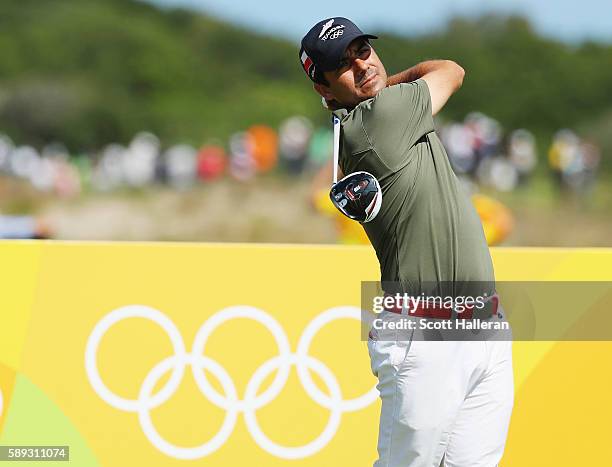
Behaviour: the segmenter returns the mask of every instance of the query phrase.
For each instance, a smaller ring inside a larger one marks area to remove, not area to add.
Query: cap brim
[[[329,63],[319,66],[320,71],[331,71],[335,70],[339,68],[339,64],[345,52],[347,47],[355,40],[360,38],[375,39],[379,37],[371,34],[357,34],[355,35],[344,36],[340,39],[341,41],[340,46],[340,52],[338,56],[333,58]]]

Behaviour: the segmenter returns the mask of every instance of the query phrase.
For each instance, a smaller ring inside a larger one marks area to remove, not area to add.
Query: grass
[[[0,212],[7,214],[35,214],[46,219],[59,239],[82,240],[131,240],[320,243],[336,243],[337,235],[333,220],[318,213],[311,205],[311,180],[266,176],[245,184],[227,179],[198,186],[191,190],[182,192],[162,187],[133,190],[121,190],[110,194],[88,193],[74,199],[63,199],[53,195],[41,194],[24,184],[10,179],[0,178]],[[502,245],[527,246],[566,246],[571,247],[612,246],[612,179],[599,180],[590,192],[580,196],[559,191],[550,178],[538,176],[526,186],[509,193],[483,192],[504,203],[514,214],[515,228]]]

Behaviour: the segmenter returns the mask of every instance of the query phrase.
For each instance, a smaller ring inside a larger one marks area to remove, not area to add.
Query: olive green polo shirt
[[[451,167],[445,150],[435,131],[427,82],[421,79],[414,82],[385,88],[374,97],[362,102],[349,112],[342,110],[334,112],[341,118],[341,130],[339,164],[345,175],[358,171],[367,171],[379,180],[383,194],[382,206],[376,218],[363,226],[375,250],[380,263],[382,281],[397,281],[411,289],[425,282],[494,281],[492,262],[480,220],[468,195],[461,186]]]

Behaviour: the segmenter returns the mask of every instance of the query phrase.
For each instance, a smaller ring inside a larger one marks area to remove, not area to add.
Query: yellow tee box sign
[[[375,255],[369,247],[183,244],[2,242],[0,248],[3,267],[0,276],[0,445],[27,446],[70,446],[70,461],[43,465],[108,466],[140,465],[155,466],[367,466],[375,461],[379,404],[365,343],[360,340],[360,281],[377,281],[379,272]],[[607,444],[612,408],[611,344],[607,342],[519,342],[514,345],[516,396],[515,408],[503,466],[612,465],[612,452],[600,449]],[[606,281],[612,280],[612,250],[497,249],[493,251],[497,280]]]

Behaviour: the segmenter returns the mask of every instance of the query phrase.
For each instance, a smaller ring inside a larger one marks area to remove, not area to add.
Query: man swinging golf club
[[[464,70],[454,62],[446,60],[425,61],[390,77],[369,41],[377,37],[365,34],[347,18],[335,17],[320,21],[302,39],[299,55],[302,67],[329,109],[333,111],[334,129],[334,184],[330,193],[331,200],[342,213],[362,224],[379,258],[382,284],[397,284],[401,291],[414,290],[427,283],[449,283],[454,287],[478,281],[494,285],[493,265],[479,218],[452,170],[444,148],[435,132],[433,118],[463,84]],[[368,345],[373,371],[379,380],[378,387],[382,399],[376,467],[454,466],[471,467],[497,465],[502,457],[513,405],[513,386],[511,341],[447,341],[433,342],[411,339],[380,339],[371,331]],[[338,165],[345,177],[338,183]],[[427,311],[420,310],[422,317],[429,318]],[[493,312],[498,312],[495,300]]]

